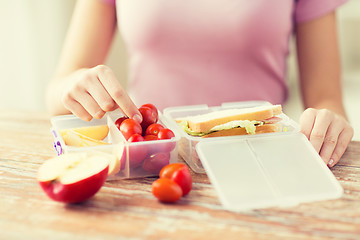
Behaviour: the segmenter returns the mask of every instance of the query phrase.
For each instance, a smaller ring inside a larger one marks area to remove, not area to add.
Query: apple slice
[[[109,127],[106,125],[99,125],[97,126],[82,127],[78,128],[67,129],[60,131],[61,136],[62,135],[65,135],[67,131],[73,131],[89,138],[96,140],[104,140],[108,134],[109,132]]]
[[[108,145],[108,143],[101,141],[96,140],[89,138],[88,138],[85,136],[83,136],[79,134],[79,135],[82,139],[84,145],[87,146],[93,146],[104,145]]]
[[[114,175],[124,168],[125,160],[126,155],[125,152],[125,147],[123,143],[119,143],[115,145],[114,146],[112,157],[109,164],[109,169],[108,174],[109,176]]]
[[[61,133],[63,139],[66,145],[78,147],[93,146],[103,145],[107,145],[108,143],[90,138],[86,136],[72,130],[66,130]]]
[[[76,203],[85,201],[97,193],[104,183],[108,176],[109,164],[112,155],[99,152],[80,152],[76,153],[72,153],[64,154],[54,158],[50,159],[43,163],[39,169],[37,179],[40,185],[47,195],[53,200],[68,203]]]

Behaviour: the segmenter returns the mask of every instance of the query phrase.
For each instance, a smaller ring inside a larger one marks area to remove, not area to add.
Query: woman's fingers
[[[115,102],[98,79],[97,76],[94,76],[94,80],[92,84],[90,84],[87,91],[93,97],[96,102],[100,107],[104,113],[106,112],[115,110],[117,108],[117,104]]]
[[[83,119],[83,114],[85,117],[84,111],[91,115],[90,119],[86,116],[86,120],[91,120],[93,117],[97,118],[101,118],[105,113],[101,108],[95,99],[90,95],[88,90],[96,86],[96,77],[95,77],[87,72],[83,72],[80,78],[75,80],[75,82],[66,95],[68,96],[68,100],[71,99],[67,104],[68,109],[72,108],[72,112],[76,115]],[[83,110],[78,106],[74,107],[70,106],[74,103],[71,100],[72,99],[77,102],[84,110]]]
[[[74,79],[72,79],[72,84],[64,94],[63,101],[64,106],[77,116],[88,121],[93,118],[102,118],[106,112],[115,110],[116,108],[120,108],[126,115],[140,122],[143,120],[138,109],[116,78],[111,69],[104,65],[100,65],[91,69],[83,69],[78,71],[78,73]]]
[[[97,73],[99,80],[111,97],[124,113],[129,117],[134,119],[139,122],[142,122],[142,117],[138,109],[121,85],[117,80],[116,77],[111,69],[103,65],[96,66],[94,69]]]
[[[315,121],[317,110],[312,108],[309,108],[305,110],[301,116],[300,121],[301,131],[309,140],[311,132],[313,128]]]
[[[312,131],[311,131],[309,140],[314,147],[316,151],[320,153],[320,151],[324,144],[328,144],[325,141],[327,136],[328,130],[333,120],[334,116],[328,110],[322,109],[323,110],[319,110],[316,116],[314,125]],[[336,139],[335,142],[336,144]]]
[[[330,125],[327,132],[326,133],[323,144],[319,153],[322,159],[323,159],[326,164],[330,164],[335,161],[331,157],[337,145],[337,143],[340,139],[340,135],[344,128],[344,123],[343,125],[342,121],[338,121],[334,120]],[[331,158],[331,163],[330,161]]]
[[[324,109],[320,110],[312,109],[306,109],[302,115],[300,121],[301,127],[301,131],[309,140],[316,150],[320,155],[326,164],[330,167],[334,166],[339,160],[345,151],[347,147],[353,136],[353,129],[347,121],[342,117],[328,110]]]
[[[310,142],[314,147],[317,152],[320,152],[320,150],[322,146],[329,126],[332,121],[333,116],[330,114],[328,110],[318,110],[314,120],[313,127],[311,130],[309,137]]]
[[[328,167],[332,167],[337,164],[341,157],[344,153],[354,134],[354,131],[352,127],[348,126],[347,126],[339,135],[337,143],[333,152],[328,163]]]
[[[93,118],[92,115],[87,112],[81,104],[72,98],[71,99],[67,96],[63,98],[69,98],[63,100],[64,106],[75,115],[81,119],[85,121],[89,121]]]
[[[105,110],[104,112],[99,105],[91,95],[87,92],[83,92],[79,94],[78,93],[77,100],[92,117],[99,119],[105,114]]]

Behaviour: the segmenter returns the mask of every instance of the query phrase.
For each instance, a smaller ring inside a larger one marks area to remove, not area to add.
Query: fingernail
[[[133,119],[139,123],[143,122],[142,121],[142,117],[139,115],[137,114],[133,116]]]
[[[332,166],[334,162],[333,158],[332,160],[331,158],[329,162],[328,161],[328,166],[332,167]]]

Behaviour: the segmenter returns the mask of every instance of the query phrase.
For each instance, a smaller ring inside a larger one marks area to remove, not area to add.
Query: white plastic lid
[[[202,141],[197,144],[196,149],[208,176],[218,194],[219,198],[225,209],[232,211],[239,211],[278,206],[292,206],[305,202],[333,199],[341,197],[343,189],[329,169],[303,134],[296,132],[286,134],[276,135],[268,134],[261,136],[242,138],[236,137],[216,138],[212,141]]]

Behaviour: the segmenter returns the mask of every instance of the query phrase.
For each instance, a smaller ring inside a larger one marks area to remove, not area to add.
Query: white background
[[[0,29],[1,33],[0,44],[0,109],[18,109],[26,111],[45,111],[44,92],[47,83],[51,78],[56,65],[75,2],[74,0],[0,0]],[[339,28],[339,38],[341,46],[343,71],[343,87],[344,100],[350,121],[355,129],[354,140],[360,140],[360,28],[360,0],[352,0],[338,10]],[[292,54],[289,59],[289,71],[290,97],[288,102],[284,107],[284,112],[297,121],[302,111],[302,107],[297,84],[296,58]],[[111,66],[122,83],[126,87],[127,70],[126,63],[126,55],[121,38],[118,34],[106,63]]]

